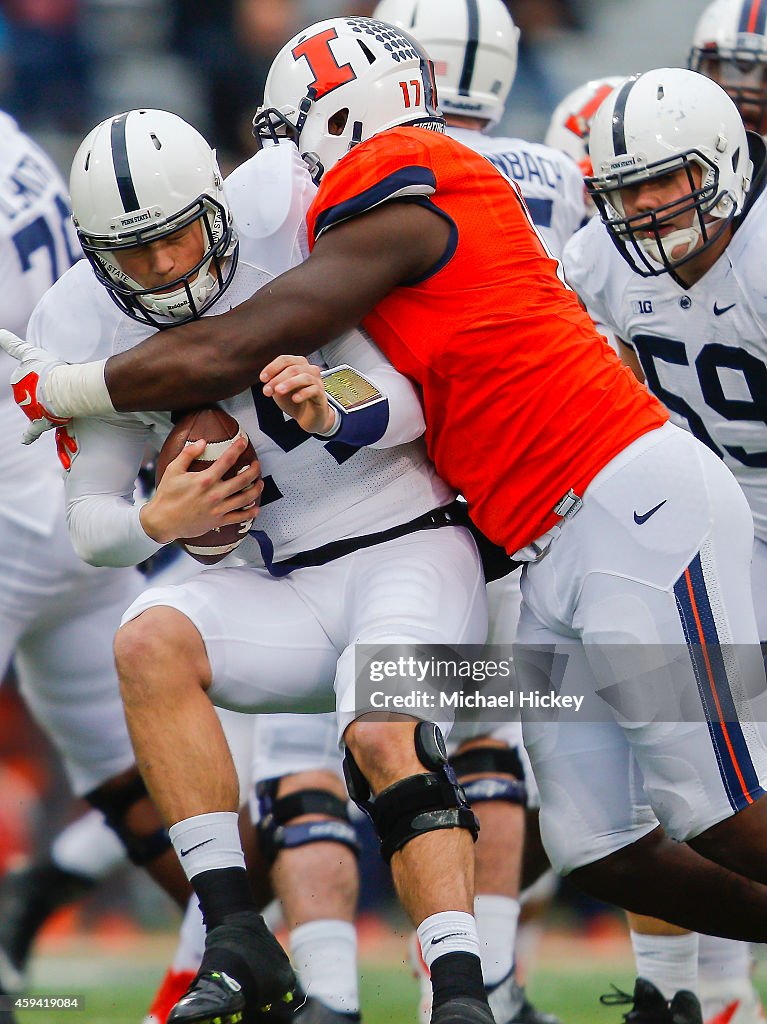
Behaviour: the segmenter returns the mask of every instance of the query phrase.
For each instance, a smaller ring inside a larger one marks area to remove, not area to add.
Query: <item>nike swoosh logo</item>
[[[718,317],[729,311],[731,309],[737,304],[733,303],[723,308],[719,308],[715,302],[713,307],[714,315]]]
[[[180,850],[180,856],[183,857],[187,855],[193,851],[203,846],[212,841],[216,837],[213,837],[201,842],[185,850]]]
[[[25,394],[26,395],[25,399],[17,401],[17,403],[20,407],[24,407],[28,405],[31,405],[32,401],[32,397],[29,391],[26,391]]]
[[[437,938],[431,939],[431,945],[438,944],[450,938],[457,937],[461,937],[468,936],[469,932],[462,932],[458,933],[450,933],[447,935]]]
[[[638,525],[642,525],[648,521],[662,506],[666,504],[667,499],[664,500],[644,514],[640,515],[635,511],[634,514],[634,522]]]

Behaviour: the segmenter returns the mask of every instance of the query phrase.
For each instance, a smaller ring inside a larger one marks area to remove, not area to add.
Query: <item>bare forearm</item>
[[[188,408],[230,397],[258,383],[261,370],[279,354],[305,355],[318,350],[359,323],[386,295],[403,282],[421,279],[444,254],[451,233],[447,222],[427,209],[396,201],[340,225],[321,237],[308,261],[275,279],[235,309],[158,333],[130,350],[97,363],[53,367],[45,381],[45,395],[55,416],[85,417],[123,411]],[[225,310],[228,296],[224,292],[219,305]]]
[[[316,299],[303,287],[301,297],[291,292],[289,274],[231,311],[158,333],[134,348],[109,359],[106,366],[105,379],[115,408],[122,411],[185,408],[231,397],[258,382],[259,373],[269,360],[282,353],[308,354],[345,329],[330,310],[318,318]]]

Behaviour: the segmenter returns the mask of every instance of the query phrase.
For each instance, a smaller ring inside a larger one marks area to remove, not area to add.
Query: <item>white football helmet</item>
[[[615,88],[623,83],[625,79],[621,77],[605,77],[587,82],[569,93],[558,105],[552,115],[545,139],[545,144],[566,154],[578,165],[583,175],[588,176],[592,174],[592,167],[588,147],[592,121],[599,107]]]
[[[704,11],[695,29],[688,67],[705,75],[721,85],[737,105],[748,129],[767,135],[767,0],[715,0]]]
[[[517,70],[519,29],[515,25],[503,0],[380,0],[372,16],[408,31],[423,45],[434,64],[440,106],[445,113],[487,120],[489,128],[501,119]]]
[[[137,109],[108,118],[95,127],[82,142],[73,160],[70,187],[74,223],[84,252],[99,279],[119,307],[132,318],[160,329],[200,317],[230,283],[236,267],[238,246],[215,154],[199,132],[177,115],[162,110]],[[205,250],[201,260],[184,275],[159,288],[145,288],[120,269],[120,250],[154,242],[199,221]]]
[[[716,83],[688,69],[665,68],[630,77],[603,102],[591,123],[590,154],[594,171],[586,185],[617,247],[636,272],[645,277],[671,272],[715,242],[735,217],[743,211],[753,169],[745,129],[734,103]],[[659,178],[684,168],[689,184],[689,193],[682,198],[648,212],[626,216],[620,190]],[[662,235],[663,231],[691,212],[691,225]],[[682,246],[682,254],[672,256]]]
[[[294,141],[316,181],[354,146],[391,127],[409,125],[444,131],[444,122],[438,109],[432,64],[422,47],[408,34],[383,22],[361,17],[340,17],[316,23],[291,39],[276,56],[267,77],[263,104],[254,116],[253,131],[259,145],[287,136]]]

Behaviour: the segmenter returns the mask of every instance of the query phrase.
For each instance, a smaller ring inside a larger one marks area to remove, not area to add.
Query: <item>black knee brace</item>
[[[417,836],[441,829],[465,828],[476,841],[479,830],[479,824],[448,760],[441,731],[435,723],[419,722],[414,735],[416,755],[428,772],[407,777],[388,787],[373,798],[367,781],[347,746],[344,761],[344,772],[351,799],[371,818],[379,838],[382,858],[389,863],[393,854]]]
[[[103,814],[107,823],[121,840],[131,861],[138,866],[144,866],[159,857],[172,846],[167,830],[163,826],[147,836],[139,836],[132,832],[125,823],[125,817],[129,809],[148,794],[141,775],[137,775],[118,785],[105,784],[85,796],[89,803]]]
[[[493,776],[466,782],[461,781],[468,801],[473,805],[479,802],[502,801],[525,807],[527,803],[527,790],[524,778],[524,769],[516,748],[476,747],[455,755],[450,760],[459,780],[463,780],[466,776],[480,773]]]
[[[356,856],[361,851],[355,827],[349,817],[346,802],[328,791],[321,789],[304,789],[279,798],[278,794],[279,778],[260,781],[256,787],[256,794],[259,802],[260,818],[256,827],[260,850],[268,862],[272,864],[281,850],[297,848],[314,842],[337,842],[348,847]],[[305,814],[323,814],[327,819],[293,824],[289,824],[292,820]]]

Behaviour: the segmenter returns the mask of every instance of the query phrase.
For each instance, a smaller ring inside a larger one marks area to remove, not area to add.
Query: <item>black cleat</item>
[[[631,1009],[623,1016],[624,1024],[703,1024],[701,1006],[696,996],[691,992],[684,990],[677,992],[671,1001],[667,1001],[660,991],[650,982],[642,978],[636,978],[633,996],[616,988],[614,992],[600,997],[600,1001],[603,1005],[614,1006],[633,1004]]]
[[[50,861],[31,865],[5,875],[0,886],[0,985],[7,992],[18,992],[23,984],[23,976],[35,937],[46,920],[57,909],[86,895],[95,885],[92,879],[61,869]]]
[[[197,976],[188,990],[171,1011],[167,1019],[167,1024],[241,1024],[245,1010],[245,999],[240,984],[223,972],[212,972]]]
[[[282,1024],[292,1018],[295,1006],[296,979],[286,954],[257,912],[246,910],[227,916],[221,925],[211,929],[206,938],[206,948],[199,972],[188,991],[170,1012],[167,1024],[250,1024],[255,1021],[274,1024]]]
[[[431,1024],[496,1024],[487,1002],[472,998],[461,997],[450,999],[432,1009]]]
[[[361,1017],[359,1012],[350,1012],[338,1011],[329,1007],[319,999],[314,997],[306,997],[304,1001],[296,1010],[294,1016],[294,1024],[360,1024]]]

